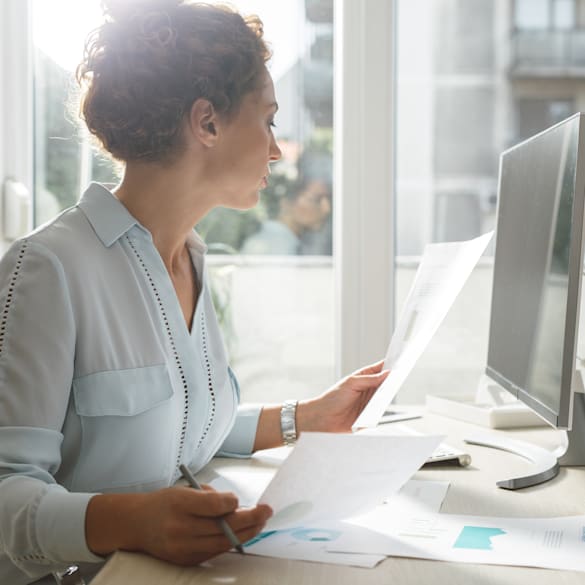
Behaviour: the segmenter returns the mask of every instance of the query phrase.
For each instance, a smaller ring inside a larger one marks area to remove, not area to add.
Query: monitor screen
[[[569,428],[571,421],[573,378],[575,367],[581,280],[582,276],[583,202],[585,193],[582,138],[583,115],[577,114],[506,151],[501,155],[498,208],[489,341],[486,373],[493,379],[531,407],[551,424],[559,428]]]

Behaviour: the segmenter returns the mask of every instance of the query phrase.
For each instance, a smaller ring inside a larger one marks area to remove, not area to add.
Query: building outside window
[[[515,0],[514,5],[514,22],[515,28],[523,30],[562,29],[569,29],[575,26],[576,0]]]

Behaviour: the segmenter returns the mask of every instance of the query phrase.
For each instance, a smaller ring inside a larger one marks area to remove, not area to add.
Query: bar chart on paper
[[[512,518],[467,516],[436,513],[432,514],[405,514],[402,518],[396,517],[393,525],[375,537],[362,537],[361,543],[349,542],[351,535],[345,534],[327,546],[331,551],[347,550],[350,546],[357,552],[362,547],[372,553],[457,562],[553,568],[585,572],[585,516],[573,516],[542,518]]]
[[[459,536],[453,546],[453,548],[483,550],[492,550],[493,546],[491,538],[506,534],[506,532],[498,528],[471,526],[464,526]]]

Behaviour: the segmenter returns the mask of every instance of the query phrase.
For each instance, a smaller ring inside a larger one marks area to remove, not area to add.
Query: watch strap
[[[282,438],[284,445],[292,445],[297,441],[296,422],[296,412],[298,401],[296,400],[288,400],[283,403],[280,417]]]

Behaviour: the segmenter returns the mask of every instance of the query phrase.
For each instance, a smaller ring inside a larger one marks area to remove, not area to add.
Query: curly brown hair
[[[230,7],[176,0],[108,0],[102,2],[106,22],[90,34],[86,43],[84,57],[77,69],[76,76],[81,89],[80,116],[105,150],[117,160],[171,163],[184,149],[181,133],[184,118],[198,98],[208,99],[219,114],[229,116],[236,112],[244,95],[260,86],[270,52],[263,38],[262,21],[256,16],[243,17]]]

